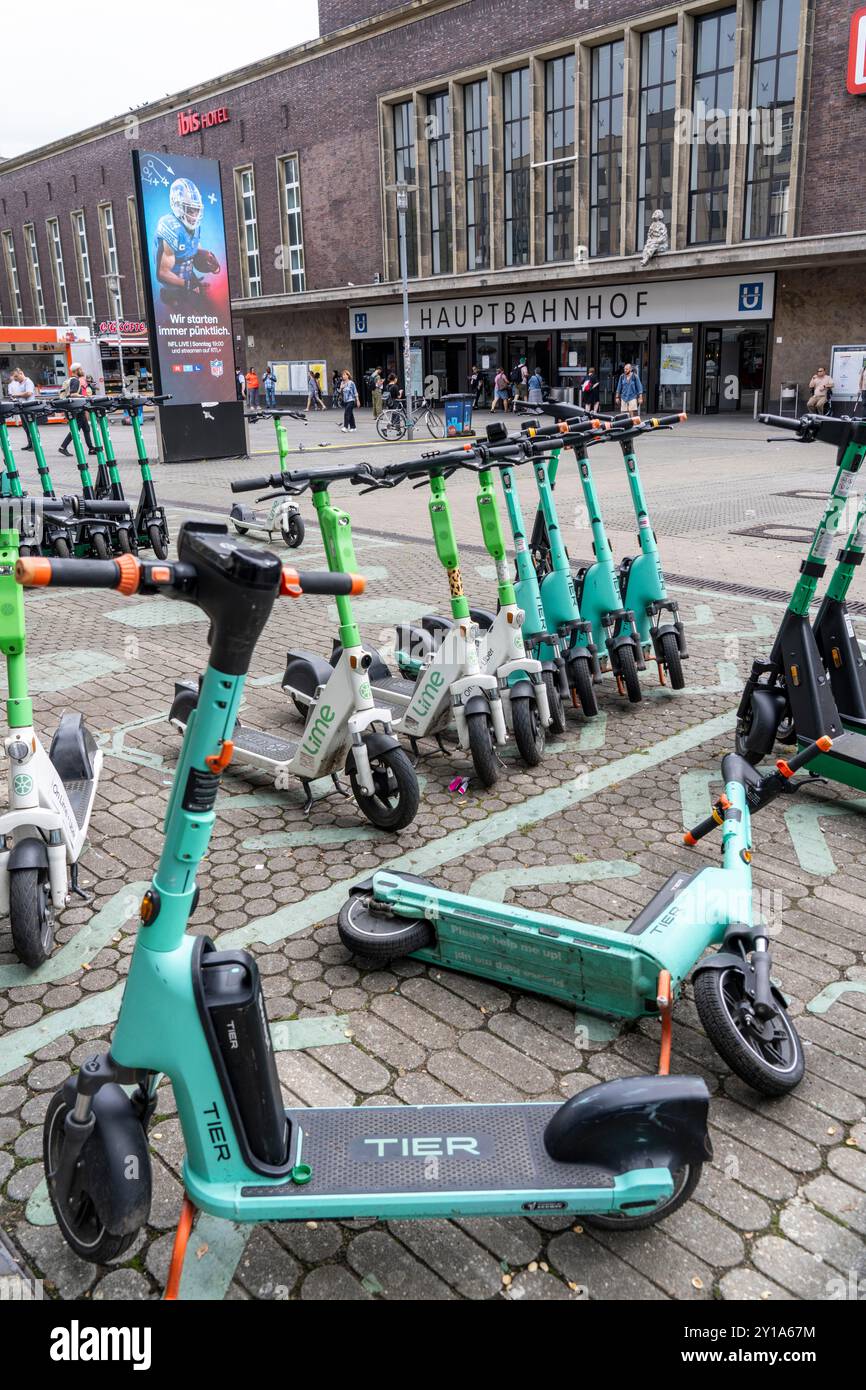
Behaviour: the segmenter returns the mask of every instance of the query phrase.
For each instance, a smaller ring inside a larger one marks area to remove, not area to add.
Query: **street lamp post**
[[[408,263],[406,225],[406,219],[409,203],[409,194],[416,189],[417,185],[410,185],[403,180],[399,180],[396,184],[389,187],[389,191],[395,191],[398,220],[398,237],[400,256],[400,268],[402,287],[404,384],[408,439],[412,440],[414,435],[412,364],[408,288]]]

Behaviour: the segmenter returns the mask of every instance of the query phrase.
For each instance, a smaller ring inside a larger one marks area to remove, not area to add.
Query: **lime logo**
[[[412,706],[412,713],[419,718],[426,714],[435,702],[444,683],[445,677],[439,672],[433,671]]]
[[[33,786],[33,780],[31,776],[22,773],[16,775],[13,783],[14,791],[17,796],[26,796],[31,793]]]
[[[361,698],[366,699],[371,697],[371,689],[368,682],[364,681],[359,685],[359,694]]]
[[[337,716],[332,706],[325,704],[320,710],[309,731],[308,736],[302,746],[303,750],[311,755],[319,751],[329,728]]]

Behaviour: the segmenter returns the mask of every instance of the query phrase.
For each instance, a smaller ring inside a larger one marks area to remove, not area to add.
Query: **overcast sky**
[[[181,0],[168,7],[131,4],[36,0],[32,7],[22,0],[5,11],[2,29],[2,71],[0,75],[0,158],[18,154],[204,80],[316,37],[318,20],[316,0],[279,0],[276,4],[256,3],[246,6],[234,0]]]

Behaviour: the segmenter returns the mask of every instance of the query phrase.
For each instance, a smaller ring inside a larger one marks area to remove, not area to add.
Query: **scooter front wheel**
[[[54,923],[47,872],[33,868],[19,868],[11,871],[9,883],[9,912],[13,946],[21,962],[33,969],[48,960],[54,941]]]
[[[539,716],[537,703],[534,698],[520,697],[511,701],[511,709],[514,737],[520,757],[528,767],[538,766],[543,757],[545,745],[545,730]]]
[[[585,717],[590,718],[595,717],[599,711],[598,703],[592,679],[592,674],[590,661],[584,658],[574,659],[569,665],[568,672],[570,685],[575,693],[581,709]]]
[[[305,523],[299,513],[290,517],[286,527],[281,527],[281,532],[284,543],[290,548],[297,548],[302,544],[305,534]]]
[[[393,748],[369,758],[375,793],[368,797],[361,787],[354,767],[350,767],[349,774],[354,799],[364,814],[377,828],[396,831],[403,829],[413,821],[417,813],[420,797],[417,776],[408,757],[402,748]]]
[[[99,532],[94,534],[92,538],[92,544],[95,557],[101,559],[110,559],[110,549],[103,533]]]
[[[671,687],[676,690],[684,689],[685,680],[679,646],[675,632],[666,632],[661,637],[660,645],[662,663],[667,670]]]
[[[636,1216],[616,1212],[604,1213],[583,1213],[579,1219],[581,1224],[591,1228],[625,1232],[645,1229],[670,1216],[689,1199],[697,1186],[701,1176],[702,1164],[686,1165],[672,1173],[674,1181],[674,1191],[668,1199],[658,1204],[652,1211]]]
[[[69,545],[66,539],[62,537],[57,537],[54,542],[53,546],[55,557],[63,559],[71,558],[71,551]]]
[[[754,766],[758,766],[771,751],[779,729],[779,694],[770,691],[753,690],[746,713],[738,719],[735,740],[736,752]]]
[[[642,695],[634,650],[630,645],[623,645],[619,650],[619,670],[616,678],[621,689],[621,693],[625,693],[630,703],[637,703],[641,701]]]
[[[805,1066],[802,1044],[783,1004],[777,1000],[775,1014],[767,1021],[756,1020],[746,991],[744,970],[733,966],[725,969],[708,969],[700,972],[694,980],[694,997],[700,1020],[711,1042],[721,1057],[741,1079],[763,1095],[780,1096],[792,1091],[803,1077]]]
[[[499,767],[495,747],[495,739],[490,716],[482,712],[467,715],[467,730],[470,753],[475,771],[483,785],[490,788],[498,781]]]
[[[551,722],[549,728],[550,734],[561,735],[566,732],[567,724],[558,680],[556,674],[550,671],[546,671],[543,677],[548,699],[548,704],[551,716]]]
[[[168,555],[168,549],[167,538],[164,534],[162,529],[158,523],[153,522],[148,525],[148,535],[150,546],[158,560],[165,560]]]
[[[119,1234],[108,1231],[98,1213],[96,1199],[95,1185],[107,1182],[111,1166],[98,1132],[92,1134],[83,1147],[76,1170],[70,1202],[59,1202],[55,1189],[55,1177],[59,1168],[65,1136],[65,1121],[69,1106],[62,1088],[53,1096],[45,1116],[43,1131],[43,1151],[45,1174],[51,1206],[64,1239],[78,1257],[94,1264],[106,1264],[119,1258],[135,1241],[138,1231]]]

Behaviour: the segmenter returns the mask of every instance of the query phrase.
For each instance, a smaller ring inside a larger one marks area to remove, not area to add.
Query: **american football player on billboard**
[[[201,225],[204,209],[201,193],[193,180],[177,177],[169,188],[170,211],[160,218],[155,231],[155,256],[156,276],[161,285],[160,296],[165,303],[178,305],[189,302],[189,296],[199,296],[209,283],[204,276],[218,274],[221,265],[212,252],[200,247]]]

